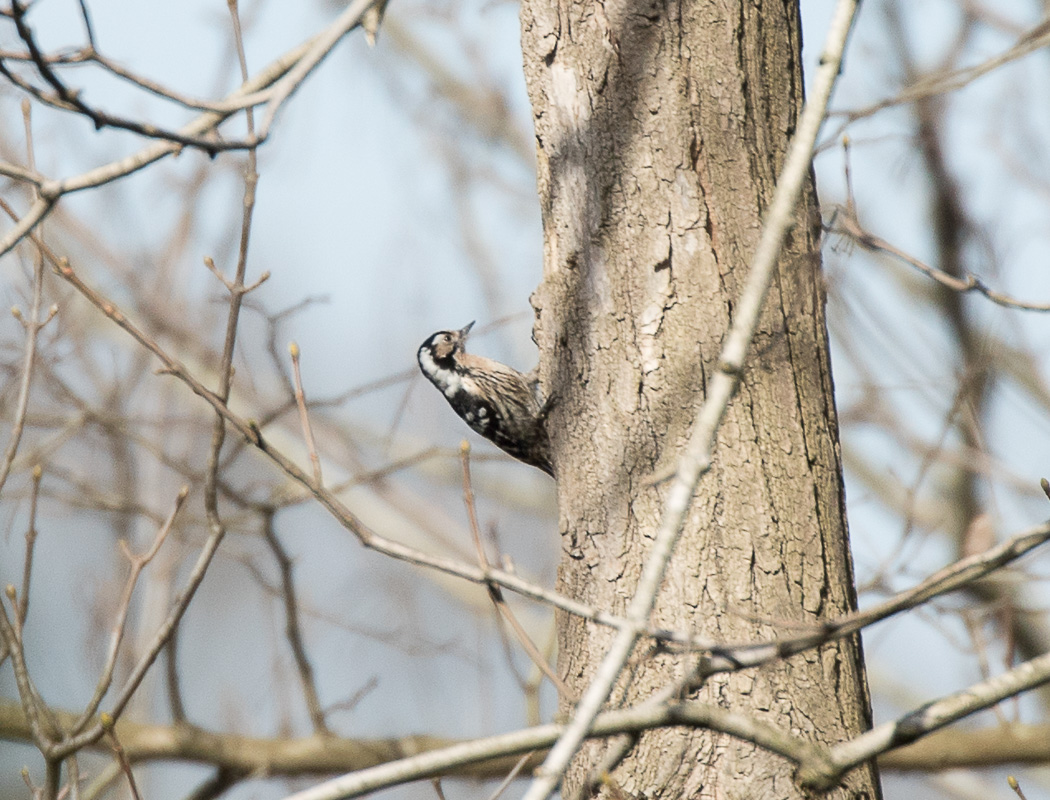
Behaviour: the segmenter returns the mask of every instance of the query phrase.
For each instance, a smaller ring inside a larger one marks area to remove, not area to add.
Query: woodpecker
[[[537,397],[534,384],[518,371],[499,362],[465,352],[465,342],[474,322],[461,329],[441,331],[432,334],[419,348],[417,358],[422,372],[443,394],[455,412],[476,432],[516,459],[536,467],[553,477],[553,469],[550,459],[550,445],[545,423],[549,404],[541,405]]]

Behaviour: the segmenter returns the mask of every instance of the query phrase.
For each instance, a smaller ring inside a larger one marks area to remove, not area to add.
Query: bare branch
[[[58,181],[46,180],[40,183],[40,196],[19,220],[16,216],[17,224],[0,239],[0,255],[6,253],[26,236],[40,222],[61,195],[103,185],[140,170],[165,157],[179,152],[183,145],[169,141],[161,141],[150,145],[137,153],[94,169],[80,175]],[[178,131],[179,135],[187,137],[199,136],[213,129],[230,116],[246,107],[268,101],[270,94],[266,87],[276,87],[277,82],[298,64],[306,56],[314,53],[314,46],[322,34],[303,43],[277,59],[228,96],[226,103],[220,109],[202,114]],[[259,144],[266,138],[259,136]]]
[[[1050,682],[1050,653],[1030,660],[1007,672],[980,682],[963,690],[927,704],[895,721],[882,724],[848,741],[831,748],[830,759],[833,769],[824,772],[814,764],[805,765],[798,775],[800,782],[809,789],[829,789],[850,769],[880,754],[915,741],[924,735],[1020,693]]]
[[[298,410],[302,432],[308,448],[309,458],[311,463],[314,481],[319,488],[323,485],[323,480],[321,466],[309,418],[304,389],[303,390],[300,366],[300,349],[296,343],[292,342],[289,346],[289,352],[292,360],[295,391],[295,399]]]
[[[121,770],[127,779],[130,792],[133,800],[141,800],[141,799],[130,763],[113,726],[113,722],[112,718],[103,713],[103,725]]]
[[[182,591],[175,599],[166,618],[158,628],[113,704],[109,717],[118,720],[155,660],[166,645],[172,633],[178,625],[201,583],[225,532],[221,529],[211,533],[204,545]],[[104,727],[100,721],[96,721],[76,736],[67,738],[47,751],[54,758],[61,759],[99,740],[104,735]]]
[[[303,640],[297,596],[293,575],[293,563],[283,546],[274,528],[273,512],[265,514],[263,522],[263,534],[276,560],[280,574],[281,584],[280,596],[283,604],[285,617],[285,633],[295,661],[308,711],[315,732],[321,734],[330,733],[325,717],[325,711],[320,702],[313,671]]]
[[[46,753],[51,745],[51,732],[46,731],[38,694],[31,680],[25,658],[25,653],[19,632],[9,619],[2,600],[0,600],[0,637],[4,642],[11,659],[22,710],[34,743],[42,753]],[[13,591],[7,591],[8,600],[12,599]]]
[[[848,124],[873,115],[884,109],[959,90],[985,75],[1004,65],[1045,47],[1050,41],[1050,19],[1044,19],[1020,37],[1014,45],[1003,52],[976,65],[941,74],[935,74],[924,77],[895,96],[858,110],[833,113],[833,117],[845,117],[846,121],[831,138],[833,142],[839,140],[844,129]]]
[[[265,140],[277,114],[285,102],[340,40],[359,23],[366,11],[374,5],[377,0],[353,0],[336,20],[327,29],[314,39],[311,47],[288,73],[275,84],[267,105],[260,128],[260,139]]]
[[[31,309],[28,318],[22,318],[21,313],[16,311],[16,317],[21,319],[25,328],[25,342],[21,377],[10,436],[7,447],[0,462],[0,491],[2,491],[8,478],[21,442],[29,405],[30,389],[32,382],[37,355],[38,333],[46,322],[40,320],[43,298],[43,257],[39,253],[34,261],[33,293]]]
[[[462,765],[497,757],[514,756],[551,746],[567,726],[549,724],[515,732],[472,741],[433,751],[341,777],[289,796],[285,800],[344,800],[384,788],[441,774]],[[751,741],[797,762],[811,760],[826,761],[823,749],[741,714],[699,703],[684,703],[659,708],[610,711],[599,714],[588,736],[601,737],[628,732],[636,732],[668,725],[679,725],[716,730]]]
[[[974,730],[960,727],[944,729],[926,736],[911,744],[880,755],[878,761],[881,768],[903,771],[924,771],[932,769],[975,768],[1013,764],[1045,765],[1050,758],[1050,726],[1012,723],[1005,725],[997,724]]]
[[[157,554],[171,530],[177,516],[189,494],[189,488],[184,486],[177,496],[172,510],[158,531],[151,545],[143,555],[133,555],[125,541],[121,540],[122,549],[130,564],[130,571],[119,603],[106,660],[101,675],[91,699],[87,704],[80,717],[70,730],[73,735],[80,733],[92,720],[111,685],[125,631],[127,618],[130,608],[133,593],[142,572]]]
[[[1050,303],[1041,304],[1019,300],[989,287],[979,278],[972,274],[967,274],[965,278],[959,278],[916,259],[883,239],[863,229],[855,215],[847,209],[839,208],[832,219],[829,231],[847,236],[853,241],[868,250],[884,252],[913,267],[942,286],[962,294],[975,292],[984,296],[998,305],[1014,309],[1046,312],[1050,310]]]
[[[487,587],[489,596],[499,616],[509,624],[520,644],[537,668],[548,678],[558,691],[561,697],[574,701],[578,699],[574,692],[558,677],[529,636],[507,603],[499,586],[494,583],[488,583]],[[460,445],[464,502],[468,513],[469,525],[477,554],[479,566],[487,573],[490,567],[483,545],[478,523],[470,469],[470,445],[465,439]]]
[[[25,550],[22,582],[19,605],[16,611],[17,620],[16,624],[19,629],[23,628],[28,616],[31,579],[37,532],[36,524],[40,486],[43,473],[41,466],[37,464],[32,471],[32,481],[30,495],[30,508],[29,517],[25,539]]]
[[[28,49],[29,58],[42,78],[54,91],[53,95],[38,88],[11,71],[0,58],[0,73],[11,83],[17,86],[42,103],[55,108],[78,113],[90,119],[96,129],[113,128],[125,130],[147,138],[160,139],[182,147],[187,146],[201,149],[211,156],[221,150],[245,149],[256,146],[256,141],[225,141],[217,137],[191,135],[158,127],[150,123],[139,122],[103,111],[90,106],[82,100],[80,91],[68,88],[51,66],[51,59],[40,50],[33,34],[25,19],[26,6],[15,0],[12,4],[12,15],[18,34]]]

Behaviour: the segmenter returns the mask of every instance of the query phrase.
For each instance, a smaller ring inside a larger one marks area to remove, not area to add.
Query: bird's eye
[[[447,343],[451,342],[451,335],[446,333],[447,334],[444,334],[442,338],[445,343]]]

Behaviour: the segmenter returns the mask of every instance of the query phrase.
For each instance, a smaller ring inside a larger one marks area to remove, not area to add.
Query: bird
[[[454,411],[476,432],[516,459],[535,467],[554,477],[546,419],[551,403],[541,404],[537,396],[536,383],[508,365],[465,352],[465,342],[475,322],[460,329],[438,331],[429,336],[418,349],[417,358],[421,371],[444,396]]]

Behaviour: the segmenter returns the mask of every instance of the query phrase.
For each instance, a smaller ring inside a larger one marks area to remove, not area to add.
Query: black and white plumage
[[[533,386],[522,374],[510,367],[490,359],[466,353],[463,345],[474,322],[457,331],[440,331],[433,334],[419,347],[417,358],[422,372],[443,394],[455,412],[476,432],[510,455],[553,476],[553,470],[550,459],[550,444],[545,425],[546,410],[540,405]]]

